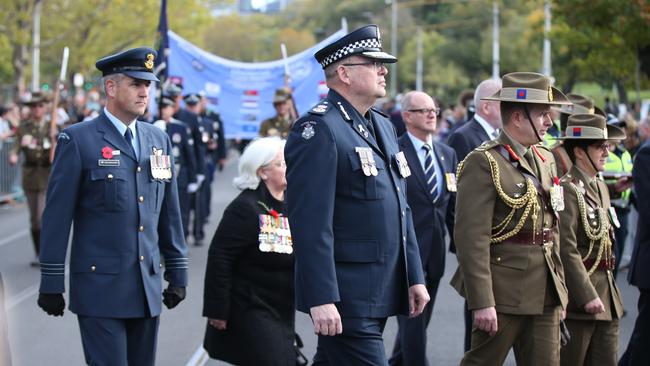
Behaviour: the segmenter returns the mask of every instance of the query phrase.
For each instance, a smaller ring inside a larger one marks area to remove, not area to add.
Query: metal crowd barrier
[[[9,164],[9,152],[13,142],[13,137],[1,142],[0,149],[0,203],[22,197],[23,193],[21,186],[21,167],[22,165],[19,160],[19,163],[13,166]]]

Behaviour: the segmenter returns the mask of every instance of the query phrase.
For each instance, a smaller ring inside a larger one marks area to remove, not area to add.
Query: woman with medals
[[[607,125],[603,116],[588,114],[573,114],[568,120],[564,144],[573,166],[561,180],[561,191],[564,196],[564,210],[560,212],[561,255],[569,297],[565,322],[571,338],[561,351],[561,365],[616,365],[618,360],[618,346],[619,320],[623,313],[621,297],[613,276],[615,257],[613,227],[619,223],[611,205],[607,185],[598,177],[598,173],[603,171],[609,152],[610,141],[624,139],[626,134],[616,126]]]
[[[294,259],[288,220],[284,212],[284,193],[286,186],[284,153],[284,141],[276,137],[267,137],[253,141],[242,154],[239,163],[239,176],[234,179],[234,185],[243,191],[228,205],[210,245],[205,280],[203,316],[209,318],[203,345],[210,356],[236,365],[269,365],[296,366],[294,319],[295,314],[294,297]]]

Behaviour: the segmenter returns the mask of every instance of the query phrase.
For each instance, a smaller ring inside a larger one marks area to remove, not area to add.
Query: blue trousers
[[[157,332],[159,324],[159,317],[125,319],[88,317],[79,315],[78,318],[86,363],[93,366],[154,366],[155,360],[157,337]]]
[[[335,336],[318,336],[318,342],[317,351],[312,366],[388,366],[382,335],[386,322],[386,318],[342,318],[343,333]]]

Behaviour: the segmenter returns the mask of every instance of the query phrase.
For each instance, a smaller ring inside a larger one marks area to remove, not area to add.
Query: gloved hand
[[[206,178],[205,175],[201,174],[197,174],[197,185],[200,187],[202,183],[205,179]]]
[[[198,189],[199,187],[197,183],[189,183],[187,187],[188,194],[189,193],[195,193]]]
[[[37,303],[39,307],[43,309],[48,315],[58,316],[62,316],[64,312],[65,305],[65,301],[62,293],[56,294],[48,294],[40,293],[38,299]]]
[[[185,287],[177,287],[170,285],[163,292],[163,302],[168,309],[171,309],[175,307],[182,301],[183,301],[186,296],[186,291]]]

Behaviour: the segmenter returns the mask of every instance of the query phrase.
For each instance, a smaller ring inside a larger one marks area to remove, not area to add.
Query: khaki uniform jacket
[[[565,209],[560,212],[561,252],[561,258],[564,265],[566,282],[569,294],[569,303],[567,309],[567,318],[585,320],[609,320],[622,318],[623,308],[620,294],[611,270],[597,269],[589,276],[587,271],[592,268],[593,264],[586,268],[582,261],[589,251],[589,240],[585,232],[581,216],[579,212],[577,195],[572,185],[583,191],[588,213],[589,224],[594,228],[598,227],[599,214],[595,208],[602,207],[607,211],[610,207],[610,201],[606,184],[602,180],[596,179],[600,194],[587,183],[592,179],[585,176],[581,170],[575,166],[562,178],[561,183],[564,193]],[[584,311],[584,305],[599,296],[605,307],[605,312],[598,314],[589,314]],[[600,244],[596,241],[589,256],[591,262],[595,263]],[[607,260],[603,254],[601,261]],[[610,221],[609,215],[605,213],[608,217],[604,219]],[[610,230],[609,241],[612,235]]]
[[[537,149],[543,160],[532,151],[539,174],[540,189],[534,193],[540,208],[537,219],[537,232],[543,229],[552,230],[553,240],[542,246],[517,243],[507,240],[492,245],[489,240],[498,230],[492,229],[502,223],[512,210],[498,195],[487,154],[493,158],[499,170],[499,182],[503,191],[511,198],[523,196],[527,188],[525,175],[534,176],[535,172],[523,156],[526,149],[511,139],[504,131],[497,139],[485,143],[468,155],[463,164],[462,173],[459,169],[454,236],[457,249],[459,267],[451,283],[458,292],[467,299],[469,310],[495,306],[498,312],[510,314],[543,314],[545,305],[567,305],[567,296],[562,265],[559,252],[559,235],[556,214],[550,206],[549,191],[556,173],[553,157],[549,150],[538,144]],[[516,226],[524,209],[518,209],[504,231],[508,232]],[[532,221],[530,216],[525,220],[521,232],[533,233]],[[512,148],[513,154],[507,153],[506,145]],[[514,154],[518,154],[520,159],[516,160]]]
[[[276,115],[275,117],[271,118],[265,120],[261,123],[259,133],[261,137],[266,137],[277,136],[286,139],[291,128],[292,124],[289,118],[285,119],[280,117]]]
[[[31,121],[23,121],[18,128],[12,148],[12,153],[19,154],[21,151],[25,157],[22,169],[22,185],[24,190],[29,191],[45,191],[47,187],[51,164],[50,161],[50,155],[51,143],[49,135],[49,124],[43,121],[40,125]]]

